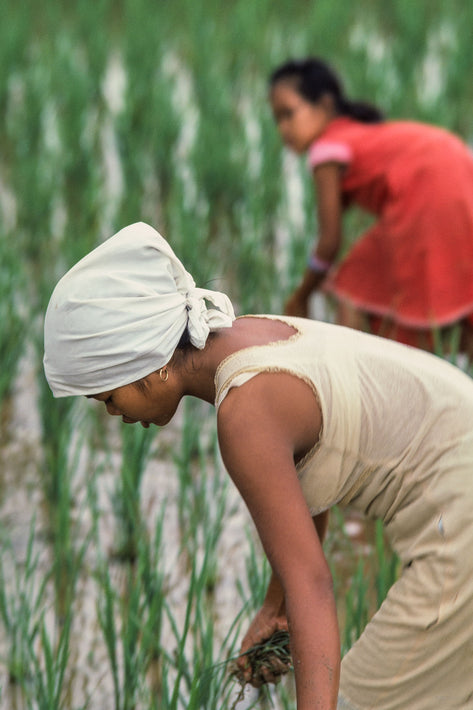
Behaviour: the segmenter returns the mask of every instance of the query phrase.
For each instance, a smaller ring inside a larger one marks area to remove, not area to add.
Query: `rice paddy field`
[[[256,708],[294,709],[295,705],[291,674],[275,688],[243,693],[228,671],[246,624],[264,595],[268,569],[247,512],[220,463],[212,408],[193,400],[183,403],[173,423],[164,430],[124,426],[86,400],[53,400],[42,372],[42,316],[55,282],[78,258],[126,224],[144,219],[165,235],[199,284],[229,292],[238,313],[279,311],[301,272],[316,228],[311,182],[304,161],[283,151],[267,103],[267,74],[286,58],[315,53],[331,61],[344,77],[348,93],[380,104],[390,116],[419,119],[444,125],[472,143],[473,6],[466,0],[257,0],[79,0],[73,3],[4,0],[0,32],[0,710],[224,710]],[[396,577],[397,565],[378,528],[334,510],[326,546],[335,581],[344,653],[350,647]],[[355,214],[347,220],[347,240],[357,235],[364,218]]]

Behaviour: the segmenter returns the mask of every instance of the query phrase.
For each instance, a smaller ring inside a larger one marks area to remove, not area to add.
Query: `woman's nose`
[[[106,403],[106,407],[107,413],[113,416],[119,416],[120,414],[119,410],[115,407],[113,403]]]

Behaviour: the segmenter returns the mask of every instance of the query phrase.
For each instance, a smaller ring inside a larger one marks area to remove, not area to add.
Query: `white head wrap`
[[[45,345],[44,366],[47,379],[55,397],[98,394],[133,382],[166,365],[173,354],[187,326],[192,345],[204,349],[209,332],[231,325],[235,317],[231,302],[225,294],[199,288],[161,235],[147,224],[137,223],[126,227],[95,249],[75,265],[58,283],[51,297],[45,318]],[[205,299],[214,306],[207,308]]]

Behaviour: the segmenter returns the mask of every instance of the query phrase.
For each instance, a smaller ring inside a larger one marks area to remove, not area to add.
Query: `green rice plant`
[[[41,370],[38,377],[39,391],[39,409],[41,424],[42,441],[44,461],[41,481],[46,502],[52,510],[57,508],[61,499],[68,498],[70,494],[70,482],[68,478],[70,450],[74,426],[74,411],[75,401],[70,398],[62,398],[55,400]]]
[[[34,669],[30,653],[30,648],[40,632],[40,615],[44,602],[48,575],[41,577],[38,573],[38,557],[34,549],[36,527],[34,517],[31,523],[24,562],[21,564],[17,561],[14,549],[8,539],[2,539],[3,553],[0,559],[0,618],[5,632],[7,655],[4,661],[8,671],[9,682],[24,687],[30,682],[34,673]]]
[[[123,107],[115,119],[115,127],[123,172],[124,185],[120,213],[121,224],[132,222],[144,217],[167,234],[166,223],[167,203],[176,168],[174,152],[177,139],[180,131],[181,119],[176,113],[172,101],[173,82],[163,69],[165,55],[173,51],[169,36],[162,35],[163,27],[167,25],[168,8],[157,5],[151,8],[148,2],[127,2],[124,7],[123,18],[127,28],[121,39],[121,56],[127,81],[123,98]],[[154,186],[154,192],[145,200],[150,184]],[[148,50],[143,54],[144,43]]]
[[[141,643],[146,660],[146,665],[150,690],[152,695],[159,694],[161,687],[162,665],[162,631],[165,612],[166,580],[161,561],[163,546],[163,524],[166,502],[163,502],[162,508],[156,524],[154,537],[151,544],[143,535],[140,541],[136,578],[140,580],[143,596],[143,605],[146,610],[145,615],[146,624],[142,625],[141,634],[142,632]]]
[[[0,234],[0,413],[2,410],[3,402],[11,393],[18,364],[25,347],[25,320],[28,315],[27,310],[21,302],[21,293],[25,288],[25,275],[12,242],[12,235],[2,232]]]
[[[362,631],[369,617],[369,603],[368,592],[372,586],[367,582],[371,571],[365,558],[367,553],[359,550],[356,544],[347,533],[345,526],[345,517],[343,512],[336,506],[330,510],[330,522],[324,546],[325,554],[331,570],[339,621],[342,656],[346,653]]]
[[[184,419],[180,452],[173,457],[176,466],[179,483],[177,503],[179,527],[182,548],[190,566],[194,559],[203,550],[206,557],[206,593],[213,596],[218,579],[218,544],[222,531],[227,510],[228,484],[227,478],[223,478],[218,448],[216,431],[213,422],[208,434],[203,430],[206,420],[203,415],[204,409],[200,404],[190,400],[184,403]]]
[[[187,692],[191,686],[193,675],[192,670],[186,656],[186,643],[191,630],[192,616],[192,611],[194,603],[199,601],[203,587],[202,582],[202,578],[197,571],[197,565],[194,559],[191,571],[183,629],[179,630],[169,607],[167,607],[168,617],[177,645],[174,655],[173,664],[176,672],[171,695],[167,698],[164,707],[168,710],[177,710],[179,701],[185,698],[184,692],[181,687],[183,680],[187,687]],[[205,571],[205,564],[203,567]]]
[[[285,298],[287,294],[288,270],[285,264],[291,263],[291,253],[282,261],[277,258],[278,246],[275,235],[275,230],[260,217],[262,205],[256,205],[257,212],[253,215],[243,213],[237,216],[237,221],[239,225],[240,238],[234,271],[238,279],[238,286],[236,293],[241,313],[279,313],[283,311]],[[292,253],[292,243],[288,250]]]
[[[64,706],[65,678],[70,649],[70,634],[72,619],[72,611],[70,608],[58,629],[53,629],[50,633],[43,613],[40,623],[38,639],[39,643],[30,643],[29,650],[34,672],[31,684],[26,693],[28,710],[62,710]]]
[[[447,126],[468,138],[471,136],[471,126],[462,117],[464,102],[471,98],[471,87],[464,81],[465,73],[458,70],[458,61],[463,69],[471,58],[471,44],[467,38],[463,23],[470,21],[472,9],[459,0],[449,3],[442,0],[432,3],[422,2],[411,8],[405,0],[399,2],[391,1],[381,6],[373,0],[367,0],[364,4],[369,21],[362,22],[358,19],[357,25],[364,27],[365,40],[360,36],[349,72],[358,75],[357,85],[364,88],[365,96],[371,96],[389,109],[391,115],[415,117]],[[429,83],[425,69],[425,61],[438,65],[432,69],[440,74],[438,79],[433,78],[433,84],[440,83],[430,101],[423,100],[425,85]],[[375,41],[366,41],[371,35]]]
[[[121,595],[111,582],[108,563],[102,564],[96,574],[101,592],[98,604],[98,618],[108,653],[114,689],[114,710],[132,710],[139,699],[157,695],[161,692],[161,639],[165,600],[165,578],[159,563],[162,553],[163,508],[158,519],[152,544],[149,543],[143,534],[139,539],[135,566],[128,566],[125,587]]]
[[[285,297],[284,286],[290,276],[291,255],[283,252],[281,246],[281,234],[286,233],[286,225],[289,221],[288,215],[281,203],[287,193],[284,188],[282,174],[282,152],[279,138],[273,124],[269,125],[267,107],[252,106],[248,96],[244,102],[252,107],[242,119],[247,125],[247,131],[256,133],[248,147],[249,156],[245,170],[246,195],[233,209],[231,227],[233,236],[222,253],[222,263],[228,264],[225,274],[231,296],[239,305],[241,313],[281,312]],[[292,238],[287,245],[292,250]],[[232,250],[228,256],[228,247]]]
[[[54,463],[50,460],[49,475],[55,473],[55,489],[54,497],[46,502],[49,512],[49,526],[50,542],[52,550],[52,575],[56,597],[56,611],[59,623],[66,619],[73,604],[79,578],[83,571],[83,564],[86,553],[93,535],[93,528],[84,534],[81,523],[83,508],[77,507],[73,487],[74,477],[79,464],[82,444],[80,435],[76,441],[71,437],[67,455],[66,468],[57,468],[55,472],[51,467]],[[82,419],[75,416],[70,411],[71,427],[81,429]],[[58,463],[62,467],[62,458],[60,454]],[[67,432],[63,443],[67,444]],[[62,425],[67,427],[67,420]]]
[[[44,502],[47,513],[46,519],[48,523],[47,535],[53,549],[53,577],[55,586],[57,610],[59,619],[65,617],[74,597],[74,591],[87,545],[89,540],[88,535],[80,546],[75,542],[83,537],[77,534],[79,520],[73,520],[72,509],[74,504],[73,481],[78,468],[82,442],[81,438],[82,420],[78,406],[79,402],[71,398],[54,399],[42,372],[38,377],[39,393],[39,410],[41,426],[42,452],[42,460],[40,464],[40,484],[42,488]]]
[[[376,564],[376,568],[375,579],[377,595],[377,608],[379,608],[386,597],[389,590],[399,576],[400,570],[400,560],[396,553],[389,549],[385,540],[382,521],[376,519],[375,528],[375,537],[374,544]]]
[[[188,700],[186,702],[185,707],[194,710],[217,710],[222,707],[230,707],[231,699],[235,692],[232,680],[228,673],[228,659],[221,662],[215,663],[216,656],[215,651],[215,630],[211,621],[211,616],[206,616],[207,623],[204,629],[198,629],[205,635],[200,639],[201,646],[195,646],[194,651],[196,662]],[[224,653],[232,655],[236,652],[233,647],[234,639],[226,639],[220,650],[220,657]],[[208,663],[214,664],[209,667]]]
[[[460,324],[455,324],[454,326],[443,328],[436,328],[432,331],[433,345],[433,350],[436,355],[445,359],[454,364],[458,364],[460,352],[461,337],[462,333],[462,328]]]
[[[83,562],[93,534],[89,533],[82,538],[79,529],[79,525],[72,521],[69,507],[67,502],[61,501],[55,522],[56,529],[52,543],[52,574],[56,596],[56,610],[59,623],[65,623],[74,601],[78,582],[83,570]]]
[[[101,595],[98,602],[97,611],[98,621],[102,631],[107,649],[111,669],[114,691],[114,704],[115,710],[120,710],[121,706],[121,694],[119,674],[119,662],[117,645],[119,633],[117,626],[116,615],[117,593],[112,584],[108,567],[106,563],[97,574],[101,589]]]
[[[99,501],[99,484],[100,476],[106,465],[99,459],[99,453],[92,440],[91,435],[88,439],[88,445],[90,449],[91,458],[94,463],[90,475],[87,476],[86,485],[86,491],[84,503],[84,507],[89,518],[89,527],[88,538],[91,548],[95,550],[100,547],[100,541],[99,526],[102,512]],[[92,422],[96,421],[96,417],[91,417]]]
[[[137,556],[140,539],[145,529],[140,506],[141,500],[141,480],[152,451],[152,446],[156,432],[154,428],[145,429],[139,425],[125,425],[121,427],[122,451],[120,474],[114,494],[112,502],[116,518],[118,535],[114,552],[116,558],[133,562]]]
[[[166,662],[163,668],[163,691],[157,702],[156,707],[165,710],[177,710],[184,707],[190,710],[218,710],[223,707],[229,707],[229,698],[232,691],[232,683],[228,671],[229,658],[234,657],[238,637],[240,618],[238,614],[222,642],[216,649],[216,630],[213,605],[209,602],[206,589],[208,574],[207,565],[212,566],[212,551],[206,550],[200,564],[194,559],[191,571],[187,593],[187,601],[183,623],[179,625],[174,615],[170,604],[166,604],[167,616],[176,645],[174,652],[164,651]],[[223,655],[227,658],[223,661],[218,659]]]
[[[39,47],[29,47],[29,65],[18,79],[18,98],[11,101],[7,111],[6,122],[6,133],[13,165],[8,174],[10,186],[16,197],[16,242],[22,249],[22,256],[33,266],[42,261],[42,251],[49,240],[52,211],[57,191],[56,174],[52,166],[52,156],[46,142],[48,133],[45,123],[48,119],[45,98],[49,93],[49,75],[48,70],[35,54],[40,52]]]
[[[43,169],[55,170],[56,193],[63,202],[65,213],[63,234],[59,235],[62,251],[66,258],[68,265],[76,261],[95,245],[100,226],[100,216],[103,205],[103,193],[104,173],[102,161],[101,131],[105,102],[102,90],[103,73],[108,52],[94,32],[84,36],[80,26],[82,12],[78,11],[78,19],[71,22],[60,22],[63,31],[51,33],[42,45],[41,62],[47,72],[48,84],[45,104],[49,107],[49,149],[46,155],[48,159]],[[89,21],[93,21],[93,14],[100,15],[104,3],[97,3],[94,9],[90,8]]]
[[[195,480],[195,469],[200,473],[201,465],[205,460],[205,454],[202,446],[201,433],[203,420],[201,416],[197,416],[197,408],[196,403],[188,399],[184,403],[184,408],[181,443],[178,452],[173,453],[173,460],[176,465],[179,483],[177,504],[179,527],[183,548],[195,542],[195,530],[197,529],[202,512],[201,505],[206,505],[203,495],[202,489]],[[191,557],[195,549],[189,551]]]
[[[100,576],[100,582],[102,589],[102,597],[99,602],[98,617],[107,648],[112,674],[114,690],[114,704],[115,710],[132,710],[135,706],[142,681],[142,674],[130,674],[129,670],[138,662],[140,672],[143,670],[140,663],[138,641],[140,620],[136,613],[139,602],[139,592],[136,587],[128,586],[129,600],[120,600],[116,591],[112,585],[109,573],[108,566],[104,566]],[[122,643],[123,663],[125,667],[122,679],[121,672],[120,640]],[[117,627],[117,615],[121,615],[122,628]],[[126,611],[128,606],[128,616]]]
[[[167,216],[168,238],[173,248],[192,275],[197,285],[216,290],[224,290],[225,278],[225,271],[221,263],[217,266],[218,253],[214,253],[210,246],[209,206],[205,201],[194,203],[190,202],[188,195],[190,189],[181,175],[176,175],[170,190],[166,212]],[[207,256],[202,260],[202,254]]]
[[[235,631],[238,627],[238,618],[232,625],[222,645],[216,643],[216,629],[212,608],[205,603],[206,583],[205,562],[204,558],[202,579],[203,585],[197,585],[194,612],[194,618],[192,626],[192,655],[190,663],[190,673],[185,676],[189,685],[189,694],[185,707],[191,710],[217,710],[222,707],[228,706],[228,700],[232,690],[228,677],[225,664],[216,663],[217,658],[223,654],[233,655],[236,638]]]
[[[6,116],[10,86],[12,76],[17,75],[23,71],[26,60],[26,56],[31,40],[31,27],[29,10],[26,4],[16,7],[14,12],[10,12],[8,26],[1,33],[0,54],[0,127],[0,144],[7,163],[9,158],[8,151],[8,144],[6,140],[5,125],[4,121]]]
[[[345,600],[345,624],[341,636],[341,650],[343,655],[348,651],[361,634],[369,618],[369,579],[367,575],[364,559],[359,558],[355,573],[351,578],[349,587],[346,593]]]
[[[194,652],[199,661],[199,666],[196,670],[189,699],[189,707],[200,709],[208,708],[217,710],[221,707],[229,707],[231,696],[234,691],[228,669],[232,659],[236,656],[240,625],[240,615],[236,616],[219,648],[218,654],[215,650],[215,631],[210,613],[204,619],[200,614],[199,623],[199,631],[202,649],[196,646]],[[226,655],[225,661],[215,662],[217,657]]]
[[[211,54],[199,53],[199,59],[195,66],[195,87],[200,115],[208,117],[212,115],[219,126],[220,140],[215,142],[214,122],[205,119],[198,122],[196,139],[191,153],[191,165],[198,189],[204,200],[211,206],[210,219],[210,239],[216,239],[219,234],[219,223],[232,217],[234,211],[245,198],[246,181],[245,176],[245,158],[247,149],[243,136],[243,127],[233,106],[235,101],[234,92],[237,87],[231,85],[215,64],[208,41],[206,46]],[[210,66],[203,70],[201,64],[205,58]],[[212,36],[218,38],[217,33]]]
[[[17,229],[24,252],[36,277],[45,264],[51,270],[58,259],[57,231],[65,233],[64,250],[67,265],[74,261],[95,245],[99,222],[99,211],[102,207],[102,172],[99,130],[93,130],[94,116],[101,113],[100,76],[89,71],[85,48],[78,45],[75,37],[63,26],[61,31],[48,31],[39,39],[32,42],[28,48],[26,65],[17,80],[18,88],[7,107],[6,134],[13,167],[9,174],[11,184],[17,198]],[[65,221],[65,230],[55,223]]]
[[[122,599],[123,606],[121,636],[123,655],[123,710],[134,707],[141,693],[149,660],[147,656],[148,649],[147,645],[151,637],[151,629],[147,629],[144,643],[140,644],[140,638],[146,627],[146,620],[143,616],[142,597],[141,585],[135,581],[130,567],[126,587],[126,592]]]
[[[436,120],[456,131],[467,140],[470,145],[473,139],[473,130],[471,123],[465,115],[466,106],[470,105],[473,97],[471,83],[464,80],[468,75],[468,68],[473,60],[472,46],[469,40],[467,26],[471,22],[473,13],[472,8],[458,0],[452,5],[446,3],[441,17],[435,18],[438,40],[433,49],[438,54],[445,70],[445,81],[443,91],[439,91],[435,102],[431,103],[430,109],[431,115],[437,114]]]
[[[259,609],[263,602],[265,597],[270,579],[271,569],[269,562],[266,557],[262,552],[261,546],[249,529],[247,529],[246,534],[248,545],[245,561],[246,578],[244,586],[242,580],[238,579],[236,581],[237,588],[244,605],[250,615],[252,615]]]
[[[363,550],[349,537],[345,529],[343,513],[336,507],[332,509],[332,521],[324,548],[331,568],[340,620],[342,655],[348,651],[361,634],[368,621],[383,602],[390,588],[399,575],[399,558],[390,548],[385,539],[382,521],[377,519],[372,527],[366,526],[364,533],[366,538]]]
[[[57,12],[58,18],[54,23],[72,36],[71,46],[78,51],[84,49],[87,54],[87,66],[91,88],[91,96],[95,99],[99,99],[100,85],[111,49],[111,45],[120,40],[116,35],[116,20],[121,10],[113,0],[101,0],[97,2],[87,2],[71,5],[64,5],[55,6],[53,11]],[[104,42],[100,32],[92,32],[91,28],[105,28],[109,30],[110,43]],[[44,21],[44,13],[38,11],[37,26],[41,26],[41,21]],[[47,24],[52,25],[51,20]],[[50,9],[49,18],[52,11]]]

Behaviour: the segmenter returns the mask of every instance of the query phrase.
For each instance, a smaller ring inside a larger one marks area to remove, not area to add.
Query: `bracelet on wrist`
[[[307,262],[308,267],[313,273],[318,274],[324,274],[329,270],[332,265],[332,263],[328,261],[324,260],[320,258],[314,254],[311,254]]]

